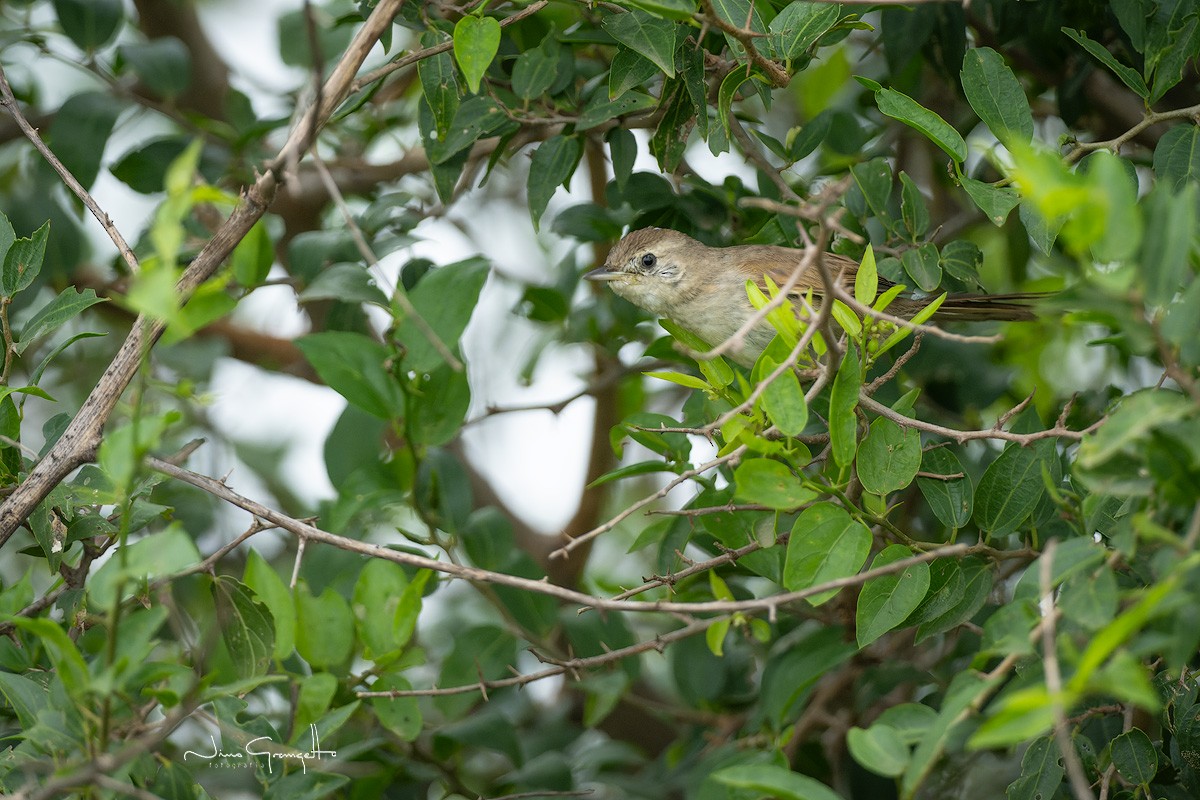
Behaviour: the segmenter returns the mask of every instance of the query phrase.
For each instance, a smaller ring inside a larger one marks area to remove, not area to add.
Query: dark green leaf
[[[997,52],[987,47],[978,47],[967,51],[964,57],[961,80],[964,91],[971,106],[1001,143],[1008,144],[1014,141],[1028,143],[1033,137],[1034,127],[1032,115],[1024,91],[1011,70]]]
[[[515,94],[523,100],[531,100],[545,94],[554,83],[557,78],[561,47],[551,31],[538,46],[521,54],[517,59],[513,68],[512,87]]]
[[[988,218],[991,222],[997,226],[1003,225],[1012,209],[1016,206],[1020,199],[1019,195],[1014,189],[1007,187],[999,187],[963,176],[961,180],[963,187],[976,205]]]
[[[459,106],[450,129],[443,141],[435,142],[429,153],[431,162],[436,165],[445,163],[472,145],[479,139],[493,134],[508,122],[507,117],[490,97],[476,96],[465,101]]]
[[[892,187],[892,175],[890,167],[884,159],[878,158],[851,167],[851,173],[857,186],[866,202],[867,206],[875,216],[884,219],[889,219],[888,208]]]
[[[838,21],[841,12],[838,4],[810,2],[795,0],[788,5],[772,20],[769,29],[772,34],[771,43],[776,58],[790,60],[795,59],[804,54]]]
[[[384,419],[393,419],[403,415],[404,403],[399,383],[386,366],[392,355],[389,350],[379,343],[359,333],[328,331],[302,337],[295,342],[323,381],[353,404],[371,414]]]
[[[943,610],[932,608],[933,616],[922,616],[918,625],[915,641],[919,643],[930,637],[951,629],[972,619],[984,605],[993,587],[993,575],[991,567],[976,559],[966,559],[961,566],[961,580],[957,593],[949,599],[948,607]],[[931,579],[933,571],[931,567]]]
[[[735,470],[734,477],[737,497],[747,502],[761,504],[781,510],[794,509],[814,499],[817,495],[814,491],[803,486],[802,481],[780,462],[763,458],[754,458],[744,462]]]
[[[470,406],[470,388],[465,370],[454,371],[449,365],[441,365],[413,384],[411,391],[415,396],[411,399],[411,418],[409,428],[415,442],[428,445],[442,445],[450,441],[458,432]]]
[[[1177,190],[1186,183],[1200,181],[1200,127],[1190,124],[1183,124],[1172,128],[1164,134],[1155,147],[1153,159],[1153,168],[1156,176],[1170,187]]]
[[[1112,742],[1111,749],[1112,761],[1118,772],[1132,784],[1142,786],[1148,785],[1158,772],[1158,754],[1148,736],[1140,729],[1134,728],[1116,737]]]
[[[388,299],[376,285],[373,277],[362,263],[337,263],[323,269],[307,287],[297,297],[302,304],[320,300],[330,300],[355,303],[368,303],[388,308]]]
[[[17,238],[6,254],[0,276],[0,293],[10,298],[29,286],[41,271],[46,249],[50,223],[47,221],[28,238]]]
[[[71,174],[86,188],[91,188],[97,177],[105,147],[123,105],[110,95],[102,92],[84,92],[70,97],[59,107],[49,128],[48,137],[51,148]]]
[[[794,371],[789,368],[780,374],[776,379],[766,386],[761,400],[763,408],[776,427],[786,436],[797,436],[805,429],[808,415],[804,392]],[[765,353],[756,366],[756,371],[761,373],[760,379],[769,375],[778,365]]]
[[[637,155],[637,141],[632,132],[618,125],[608,132],[606,139],[609,145],[610,157],[615,181],[619,189],[623,190],[631,174]]]
[[[620,46],[612,61],[609,73],[609,96],[611,100],[619,97],[629,90],[643,86],[649,80],[660,74],[660,69],[652,62],[630,49]]]
[[[453,50],[455,58],[466,79],[469,91],[473,94],[478,94],[482,78],[498,52],[501,36],[499,21],[491,17],[468,15],[463,17],[456,23],[453,38]]]
[[[778,800],[841,800],[838,794],[814,779],[789,770],[783,767],[766,764],[728,767],[712,773],[712,778],[719,783],[741,789],[749,790],[749,796],[769,796]]]
[[[275,633],[272,616],[265,605],[259,602],[250,588],[230,576],[217,576],[213,582],[212,589],[219,628],[239,680],[265,674],[273,653]]]
[[[1166,305],[1183,288],[1185,278],[1189,273],[1188,262],[1198,231],[1197,219],[1200,209],[1197,200],[1197,182],[1187,182],[1178,193],[1170,191],[1166,185],[1156,185],[1145,202],[1147,231],[1143,241],[1141,254],[1138,260],[1146,290],[1147,301],[1153,305]]]
[[[830,441],[834,462],[840,469],[849,466],[853,460],[857,447],[857,417],[855,413],[862,379],[859,358],[856,348],[849,346],[845,352],[832,386],[829,413],[829,429]]]
[[[901,198],[901,215],[913,241],[918,240],[927,231],[930,221],[928,208],[924,198],[916,185],[903,170],[900,175],[902,187]]]
[[[453,58],[448,51],[422,60],[418,63],[418,73],[424,97],[431,111],[438,139],[444,139],[449,132],[460,103],[458,83]],[[434,46],[442,41],[442,37],[431,32],[422,37],[422,45],[426,47]]]
[[[274,634],[273,657],[279,660],[289,657],[295,649],[296,615],[292,594],[278,574],[274,570],[256,550],[251,549],[247,555],[247,560],[242,580],[254,593],[257,600],[267,607],[271,616]]]
[[[826,502],[815,504],[801,513],[793,526],[788,543],[783,582],[788,591],[795,591],[856,574],[865,562],[870,550],[872,539],[869,529],[862,523],[852,518],[842,507]],[[837,589],[808,597],[809,602],[816,607],[837,594]]]
[[[955,454],[947,448],[941,447],[926,451],[922,456],[921,470],[929,475],[946,477],[921,477],[917,479],[918,486],[934,514],[945,525],[953,529],[961,528],[971,519],[974,497],[974,491],[972,483]]]
[[[901,257],[901,262],[906,273],[912,280],[915,285],[923,291],[931,292],[937,289],[941,283],[942,277],[942,269],[936,246],[927,242],[914,249],[906,250]]]
[[[903,93],[890,88],[880,88],[876,93],[876,102],[881,113],[905,123],[919,131],[946,152],[957,164],[965,161],[967,152],[965,142],[957,131],[936,113],[924,107]]]
[[[652,62],[669,77],[675,77],[675,25],[669,21],[657,18],[643,11],[634,10],[621,14],[613,14],[605,17],[602,22],[602,28],[616,40]]]
[[[444,345],[452,351],[457,351],[458,343],[474,311],[480,293],[489,273],[488,263],[479,257],[436,268],[425,275],[410,294],[411,303]],[[403,366],[417,372],[426,372],[443,363],[443,358],[422,331],[410,320],[406,320],[396,329],[395,338],[407,348]]]
[[[1054,455],[1054,444],[1052,440],[1044,440],[1027,448],[1012,442],[987,468],[977,489],[974,518],[979,527],[995,537],[1015,531],[1030,514],[1045,491],[1045,485],[1042,478],[1042,469]]]
[[[577,131],[581,132],[597,126],[616,117],[647,110],[654,107],[658,101],[650,95],[636,91],[629,91],[614,100],[609,99],[606,91],[601,91],[594,94],[584,108],[576,127]]]
[[[582,153],[582,146],[578,138],[557,135],[544,142],[534,151],[528,177],[528,202],[535,230],[538,229],[540,219],[557,189],[568,182],[574,172]]]
[[[177,97],[185,91],[191,82],[191,57],[186,45],[174,36],[164,36],[143,42],[121,45],[119,51],[122,59],[129,64],[141,82],[156,94],[168,98]]]
[[[883,575],[872,579],[866,583],[859,597],[856,614],[856,638],[861,649],[906,620],[922,601],[929,587],[930,571],[928,563],[918,563],[908,567],[898,574]],[[913,556],[912,552],[904,545],[890,545],[878,554],[872,562],[869,569],[875,569]]]
[[[1035,739],[1022,757],[1020,778],[1008,787],[1006,793],[1007,800],[1042,800],[1053,797],[1062,782],[1065,772],[1060,761],[1058,748],[1051,736]]]
[[[54,0],[54,9],[64,33],[82,50],[92,51],[106,44],[113,36],[122,22],[124,5],[122,0]]]
[[[1064,27],[1061,31],[1081,46],[1090,54],[1106,66],[1131,89],[1141,97],[1148,99],[1150,92],[1142,77],[1136,70],[1119,63],[1113,55],[1099,43],[1091,39],[1084,32]]]
[[[38,338],[56,330],[90,306],[106,301],[97,297],[94,290],[89,288],[81,292],[72,287],[68,287],[31,317],[21,330],[19,338],[13,347],[15,353],[20,355]]]
[[[864,488],[870,492],[881,495],[907,487],[912,481],[920,467],[922,457],[919,431],[903,426],[880,416],[872,422],[868,433],[859,446],[857,456],[857,471]]]

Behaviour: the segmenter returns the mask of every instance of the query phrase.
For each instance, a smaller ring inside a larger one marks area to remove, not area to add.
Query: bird
[[[766,278],[783,287],[806,254],[806,250],[774,245],[708,246],[679,231],[662,228],[642,228],[628,233],[611,250],[604,265],[583,275],[589,281],[607,284],[618,295],[652,314],[664,317],[710,344],[719,344],[732,337],[756,311],[747,294],[745,284],[750,279],[765,290]],[[950,294],[934,316],[942,320],[1034,320],[1031,302],[1041,297],[1040,293],[1014,293],[995,295]],[[749,368],[773,338],[775,330],[765,319],[748,332],[740,347],[728,352],[734,361]],[[858,262],[834,253],[822,253],[830,275],[852,294]],[[818,306],[825,287],[819,268],[815,263],[802,273],[789,293],[795,303],[811,291]],[[909,318],[929,302],[900,295],[887,307],[888,314]],[[880,278],[879,291],[885,291],[894,284]]]

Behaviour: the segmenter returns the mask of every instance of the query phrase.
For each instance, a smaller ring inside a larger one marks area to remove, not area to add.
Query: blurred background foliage
[[[1194,0],[844,4],[775,0],[654,0],[404,3],[306,157],[281,166],[278,194],[220,271],[183,303],[173,285],[262,173],[376,2],[242,4],[177,0],[11,0],[0,8],[0,61],[20,111],[122,231],[141,265],[135,274],[9,115],[0,115],[0,324],[6,345],[0,406],[0,474],[7,497],[57,441],[139,315],[167,327],[112,413],[94,461],[53,488],[10,541],[0,568],[0,788],[14,796],[302,797],[1007,798],[1197,797],[1200,489],[1199,10]],[[932,303],[944,292],[1045,291],[1035,322],[951,327],[956,336],[901,337],[871,313],[873,277],[816,329],[775,313],[779,337],[753,370],[686,355],[705,346],[580,279],[627,229],[673,227],[711,245],[820,241]],[[788,359],[803,370],[753,389]]]

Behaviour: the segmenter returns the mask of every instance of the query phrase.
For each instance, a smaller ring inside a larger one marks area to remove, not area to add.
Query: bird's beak
[[[595,282],[608,282],[622,278],[623,272],[611,270],[606,264],[583,275],[583,279]]]

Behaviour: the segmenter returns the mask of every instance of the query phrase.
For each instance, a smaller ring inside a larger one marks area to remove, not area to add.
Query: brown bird
[[[604,266],[585,274],[587,280],[608,283],[617,294],[649,312],[667,318],[714,346],[729,339],[756,311],[746,295],[745,281],[752,280],[765,290],[764,275],[782,287],[804,256],[806,251],[773,245],[744,245],[711,248],[682,233],[670,229],[646,228],[628,233],[611,251]],[[997,295],[948,295],[934,317],[944,320],[1029,320],[1035,318],[1028,304],[1041,294],[1016,293]],[[729,355],[744,366],[751,366],[775,334],[773,327],[764,320],[749,332],[742,348]],[[838,254],[826,253],[822,255],[831,275],[851,294],[858,263]],[[795,300],[811,290],[818,301],[825,290],[819,270],[815,264],[801,275],[790,294]],[[911,317],[929,301],[897,297],[886,310],[896,316]],[[884,291],[892,284],[880,278],[879,291]]]

